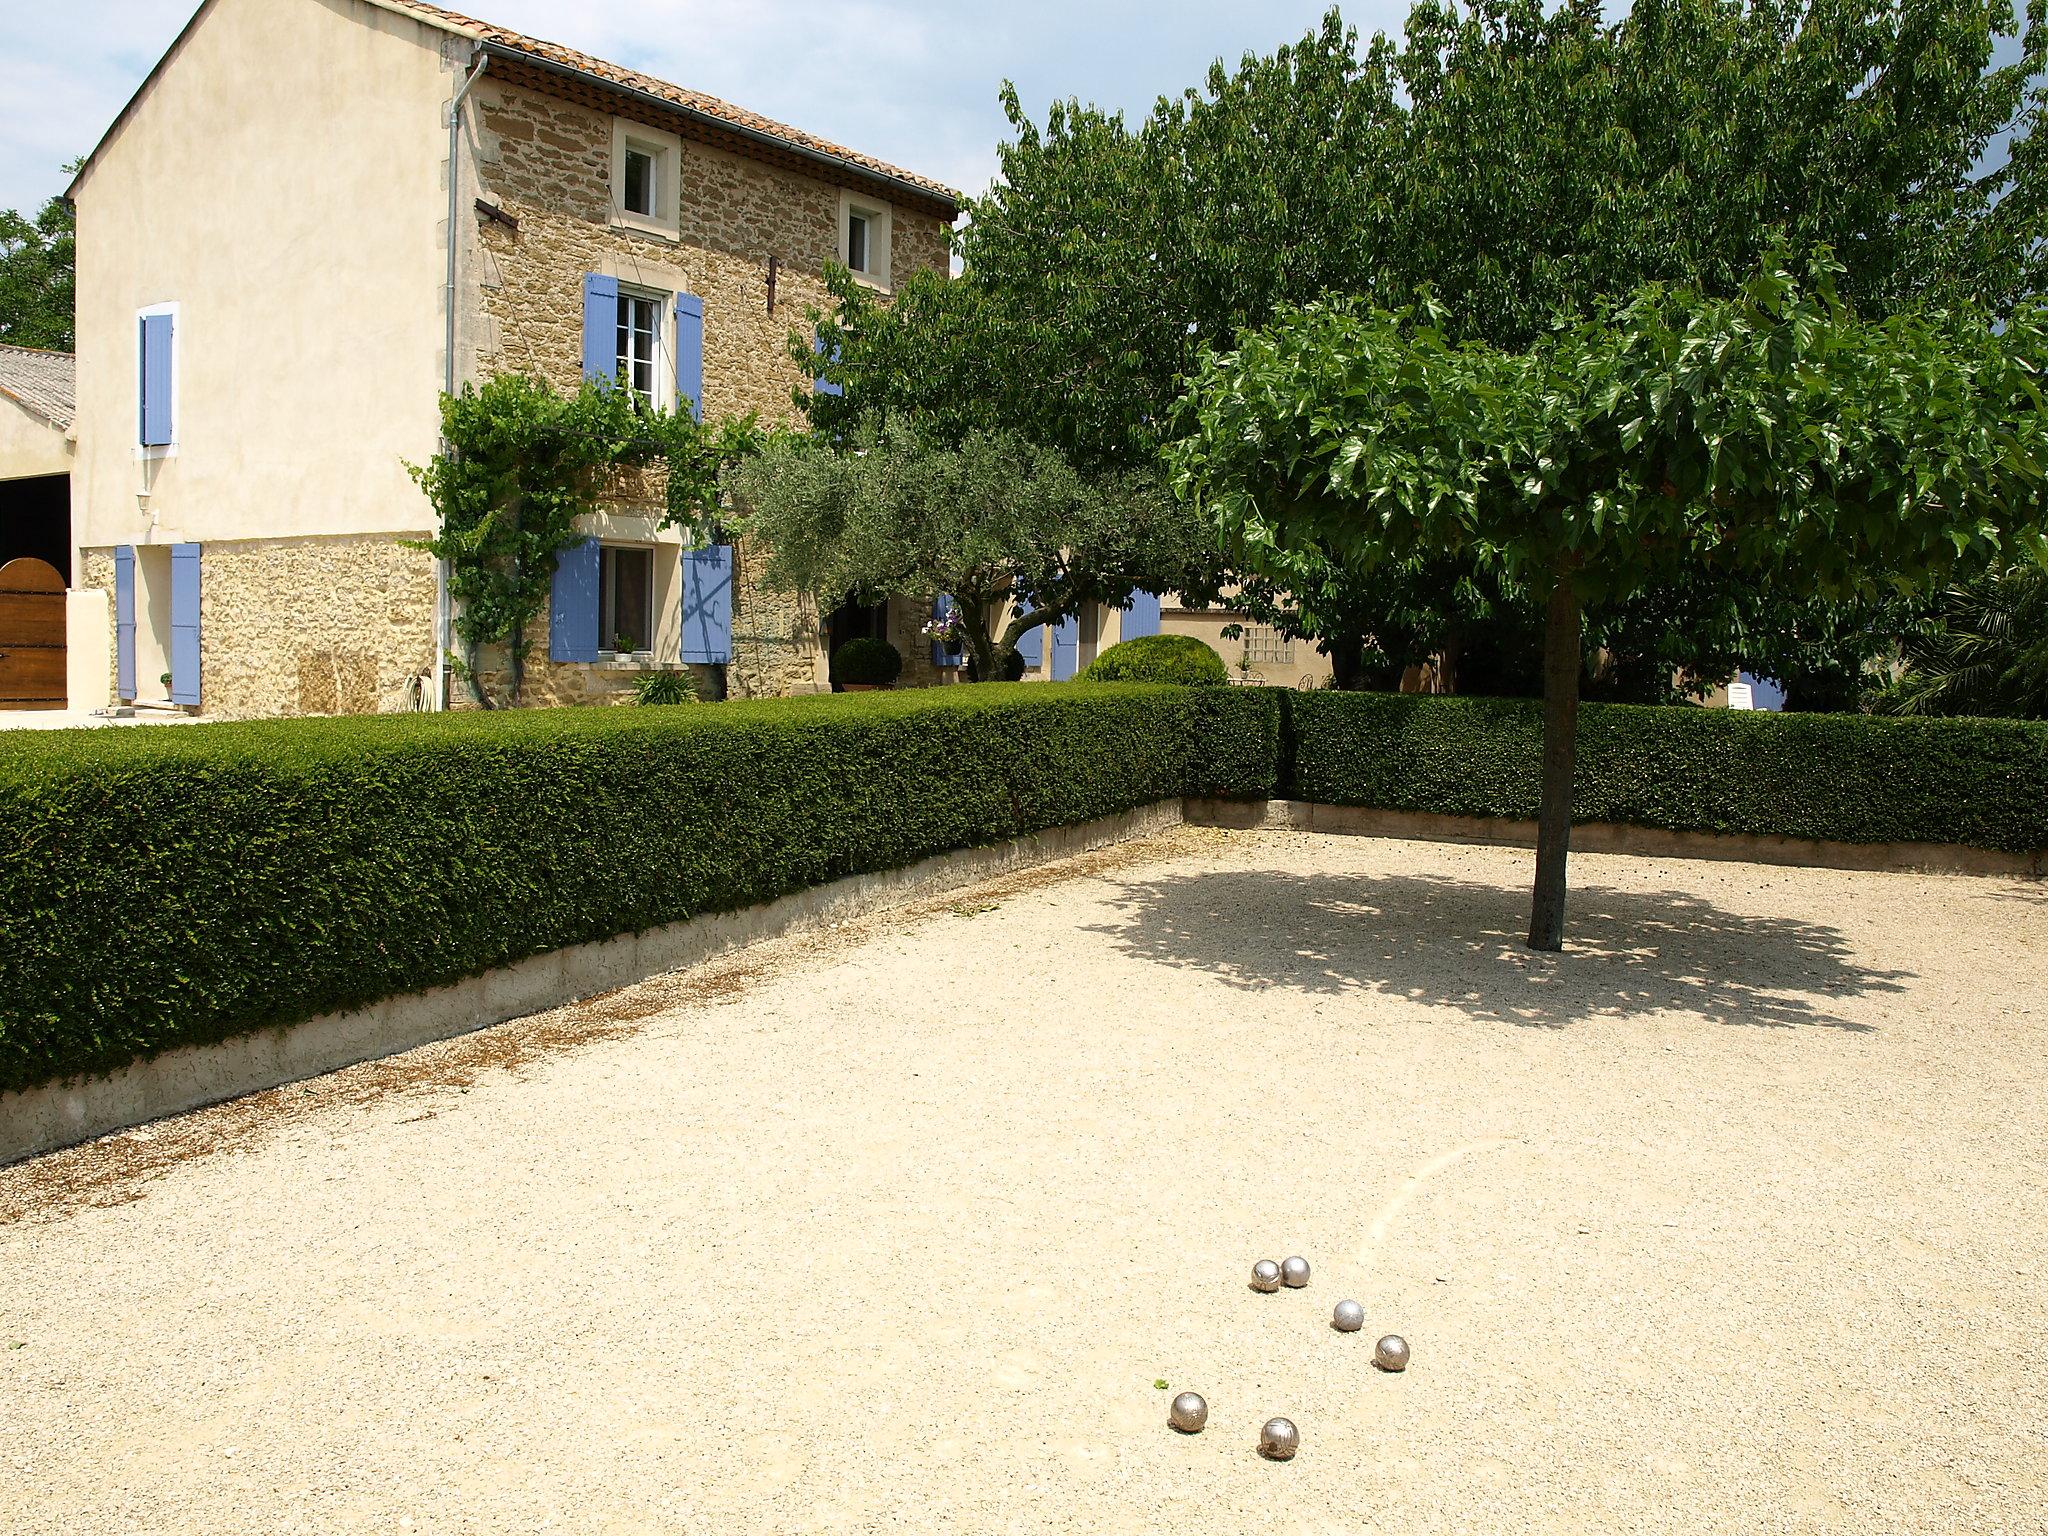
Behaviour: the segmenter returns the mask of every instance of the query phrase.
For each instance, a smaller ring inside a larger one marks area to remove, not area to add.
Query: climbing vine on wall
[[[751,451],[760,436],[752,415],[709,426],[686,412],[656,412],[612,380],[586,381],[574,395],[563,395],[531,375],[500,374],[441,399],[442,448],[427,464],[407,466],[436,511],[440,530],[433,538],[409,543],[446,561],[462,670],[479,704],[495,707],[478,663],[483,647],[503,645],[508,656],[509,703],[519,703],[532,627],[545,608],[559,554],[586,536],[576,523],[603,505],[619,471],[656,468],[665,472],[663,527],[679,526],[702,538],[715,535],[723,471]]]

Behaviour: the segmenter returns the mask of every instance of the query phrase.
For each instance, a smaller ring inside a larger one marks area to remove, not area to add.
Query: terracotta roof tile
[[[75,415],[75,366],[73,354],[38,350],[0,343],[0,395],[12,400],[59,429],[69,430]]]
[[[749,132],[765,135],[794,148],[842,162],[849,168],[910,185],[938,201],[957,207],[963,202],[962,194],[946,185],[699,92],[689,90],[560,45],[495,26],[420,0],[382,0],[382,4],[482,41],[564,67],[623,88],[639,92]]]

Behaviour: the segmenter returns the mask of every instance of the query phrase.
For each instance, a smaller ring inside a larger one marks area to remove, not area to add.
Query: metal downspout
[[[446,271],[444,298],[445,319],[443,392],[452,396],[457,386],[457,270],[461,135],[464,102],[488,66],[488,55],[479,47],[474,54],[475,64],[449,105],[447,177],[448,189]],[[447,659],[452,639],[452,612],[448,561],[437,557],[436,570],[434,691],[430,708],[437,711],[447,708],[448,692]]]

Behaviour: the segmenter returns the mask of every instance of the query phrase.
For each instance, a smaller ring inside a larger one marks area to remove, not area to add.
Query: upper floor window
[[[675,134],[614,118],[612,178],[612,222],[674,237],[679,231],[681,141]]]
[[[176,442],[176,417],[178,304],[154,305],[138,311],[138,444],[150,456],[169,453]]]
[[[868,202],[842,192],[840,214],[839,257],[850,271],[872,285],[885,288],[890,286],[891,211],[885,204]]]
[[[662,404],[658,361],[662,348],[664,296],[642,291],[621,288],[617,303],[617,375],[623,376],[636,396],[657,408]]]

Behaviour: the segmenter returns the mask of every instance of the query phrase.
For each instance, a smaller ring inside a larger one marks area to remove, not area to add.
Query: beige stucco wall
[[[681,144],[678,230],[673,236],[617,224],[612,204],[613,119],[604,113],[492,79],[487,73],[471,98],[476,107],[466,172],[484,197],[519,221],[517,231],[485,219],[467,231],[461,353],[472,378],[506,370],[535,374],[568,391],[581,383],[584,276],[599,272],[662,293],[689,292],[704,300],[704,410],[707,420],[753,411],[769,423],[794,417],[792,393],[810,378],[787,354],[791,330],[808,330],[807,308],[824,306],[823,265],[836,256],[840,190],[830,183],[686,140]],[[741,547],[737,556],[730,693],[740,697],[786,694],[829,687],[815,604],[759,585],[760,553]],[[529,656],[524,696],[530,702],[599,702],[628,694],[641,668],[623,664],[557,665],[548,660],[544,618]],[[948,235],[936,218],[892,207],[894,275],[920,264],[944,270]],[[915,646],[891,634],[906,656],[905,682],[933,680],[927,652],[920,672]],[[651,534],[666,569],[680,540],[673,530]],[[769,255],[778,258],[777,308],[768,312],[766,280]],[[494,685],[504,682],[502,662],[492,657],[484,672]]]
[[[74,534],[81,547],[423,530],[428,507],[401,464],[433,452],[442,361],[446,135],[439,117],[452,88],[438,32],[359,0],[211,0],[78,183],[78,459]],[[176,452],[152,462],[136,447],[137,309],[177,303]]]
[[[74,468],[73,447],[62,430],[8,398],[0,395],[0,480],[5,480],[71,473]]]

